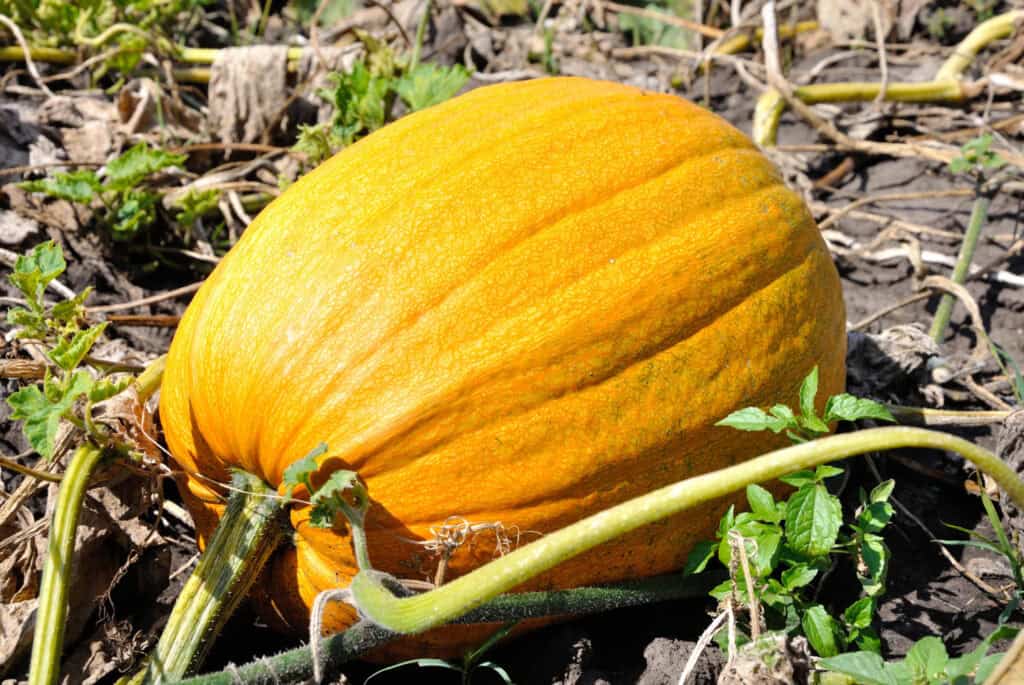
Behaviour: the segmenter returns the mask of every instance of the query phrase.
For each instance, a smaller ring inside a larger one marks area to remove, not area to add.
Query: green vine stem
[[[1024,19],[1024,10],[1014,10],[982,22],[958,45],[937,72],[933,81],[918,83],[890,83],[885,85],[884,100],[907,102],[961,102],[974,95],[974,90],[959,80],[980,50],[994,41],[1012,35],[1017,21]],[[793,88],[793,95],[806,104],[829,102],[870,101],[876,98],[882,90],[882,84],[869,82],[850,82],[809,85]],[[753,119],[752,139],[761,147],[771,147],[776,144],[778,124],[785,107],[785,101],[775,89],[769,88],[758,98]]]
[[[30,664],[29,685],[52,685],[60,676],[60,663],[67,612],[67,602],[77,525],[84,496],[93,472],[104,456],[103,450],[91,442],[85,442],[74,453],[63,475],[47,541],[47,552],[38,594],[39,600]],[[165,357],[160,357],[148,366],[134,384],[141,402],[145,402],[159,386],[162,379]]]
[[[712,573],[688,578],[673,574],[604,587],[585,587],[566,590],[502,595],[461,617],[457,623],[505,622],[548,616],[577,616],[667,601],[705,596],[725,575]],[[279,683],[307,681],[313,674],[312,656],[309,647],[301,647],[278,655],[225,671],[193,677],[178,682],[173,685],[273,685]],[[363,620],[345,631],[322,641],[321,650],[327,679],[336,677],[340,666],[396,638],[397,634]]]
[[[102,459],[103,451],[92,443],[85,443],[73,455],[63,477],[52,519],[47,544],[47,553],[38,594],[39,598],[30,664],[29,685],[54,685],[60,676],[60,664],[67,611],[67,602],[77,524],[84,495],[93,472]]]
[[[272,553],[284,539],[288,529],[284,516],[286,500],[252,474],[236,471],[232,479],[232,491],[227,507],[199,563],[193,571],[176,601],[157,646],[147,658],[144,668],[132,677],[122,679],[119,683],[144,684],[168,683],[183,677],[199,666],[216,636],[248,591]]]
[[[959,255],[952,274],[951,279],[957,286],[965,283],[977,244],[983,227],[987,219],[988,211],[991,201],[991,195],[987,192],[981,191],[975,199],[968,226],[960,247]],[[942,296],[935,313],[929,335],[937,343],[941,343],[950,319],[955,299],[954,295],[945,292]]]
[[[932,448],[957,452],[996,480],[1018,506],[1024,508],[1024,484],[1013,470],[992,453],[965,440],[946,434],[913,427],[885,427],[829,437],[777,450],[740,464],[673,484],[616,506],[550,534],[445,585],[420,595],[400,598],[393,595],[382,582],[382,574],[375,571],[359,571],[351,585],[352,596],[362,615],[389,630],[405,634],[421,632],[448,622],[567,559],[642,526],[736,491],[750,484],[769,481],[789,473],[867,452],[908,447]]]

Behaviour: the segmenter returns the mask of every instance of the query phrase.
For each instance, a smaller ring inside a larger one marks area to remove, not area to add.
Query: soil
[[[115,242],[96,230],[91,210],[33,196],[15,185],[57,161],[101,162],[131,140],[160,137],[159,126],[128,133],[114,98],[74,78],[53,84],[62,103],[41,93],[19,63],[4,68],[0,97],[0,162],[5,170],[0,191],[0,247],[17,254],[48,238],[64,246],[70,269],[61,279],[74,290],[95,287],[90,306],[128,302],[193,283],[209,272],[208,258],[220,248],[208,234],[191,244],[153,229],[143,241]],[[932,257],[955,258],[975,200],[970,193],[940,196],[934,191],[971,190],[970,182],[933,159],[844,150],[797,113],[785,113],[773,157],[821,222],[855,200],[887,194],[933,192],[933,196],[865,203],[825,229],[842,280],[850,328],[920,292],[921,281],[930,274],[949,276],[950,266]],[[879,625],[885,657],[899,657],[922,636],[939,635],[952,655],[967,652],[996,627],[1007,600],[984,591],[968,574],[1000,589],[1012,583],[1007,563],[982,549],[948,546],[960,569],[949,563],[936,539],[965,539],[957,528],[992,533],[963,463],[941,453],[914,452],[874,457],[875,474],[864,460],[849,460],[842,497],[848,514],[857,504],[857,490],[894,477],[901,507],[885,536],[893,557]],[[549,626],[494,648],[485,658],[504,669],[514,683],[536,683],[674,683],[716,607],[703,598],[618,611]],[[1009,382],[990,356],[972,357],[981,343],[964,307],[956,306],[947,339],[931,349],[903,325],[928,329],[939,299],[934,295],[896,309],[851,332],[850,391],[897,404],[969,410],[1017,407]],[[117,667],[126,670],[151,641],[187,574],[178,572],[195,561],[194,533],[187,524],[148,506],[132,520],[155,531],[159,542],[138,546],[142,558],[126,563],[131,545],[115,546],[108,603],[86,610],[82,628],[68,646],[69,662],[80,664],[65,682],[85,682],[92,653],[103,650]],[[724,63],[702,75],[688,59],[656,53],[624,56],[631,43],[610,20],[579,22],[579,3],[553,3],[548,25],[560,73],[612,78],[697,100],[749,134],[756,97],[749,85]],[[515,70],[541,75],[533,16],[494,16],[492,2],[438,2],[426,38],[423,57],[445,64],[468,57],[481,74],[512,78]],[[908,143],[919,136],[960,144],[975,136],[969,131],[1021,112],[1020,92],[994,91],[958,105],[859,102],[818,108],[838,129],[858,140]],[[879,81],[880,63],[870,31],[859,34],[863,46],[851,51],[849,39],[820,31],[784,48],[787,78],[797,84],[824,60],[836,60],[817,81]],[[927,80],[974,21],[955,5],[945,35],[929,35],[927,12],[911,18],[909,34],[893,27],[888,67],[889,82]],[[988,336],[1012,358],[1024,363],[1024,287],[988,275],[967,282]],[[1013,246],[1022,236],[1024,193],[1012,184],[995,195],[973,263],[1014,276],[1024,273],[1024,256]],[[244,609],[229,624],[205,664],[212,671],[302,644],[270,631]],[[144,360],[166,351],[174,328],[113,325],[105,353],[125,360]],[[206,110],[188,105],[206,97],[203,86],[188,85],[176,129],[167,134],[174,145],[212,138],[201,125],[188,137],[189,122]],[[373,683],[460,682],[455,672],[413,665],[374,677]],[[190,155],[188,179],[259,158],[256,153],[233,152],[230,160],[220,151]],[[23,454],[28,446],[6,403],[0,403],[0,454]],[[349,23],[398,44],[402,36],[368,3]],[[858,590],[838,571],[820,590],[824,604],[842,610]],[[285,154],[255,164],[242,178],[256,182],[296,169]],[[952,432],[995,450],[1002,428],[998,423],[985,427],[945,427]],[[314,106],[275,128],[260,144],[290,145],[301,117],[317,116]],[[702,655],[695,682],[715,682],[725,659],[714,645]],[[188,303],[188,295],[130,309],[131,314],[180,315]],[[999,51],[1021,42],[1001,40],[970,69],[971,80],[988,74]],[[398,2],[393,9],[407,34],[415,32],[420,3]],[[1002,128],[997,144],[1020,155],[1024,129],[1020,123]],[[22,682],[28,666],[24,656],[0,669],[4,684]],[[45,520],[45,489],[24,503],[28,520]],[[362,682],[380,667],[356,662],[345,670],[349,682]],[[0,468],[0,499],[16,490],[23,477]],[[26,351],[9,339],[1,352],[6,359],[26,358]],[[496,672],[479,667],[472,683],[504,682]],[[1019,50],[1001,70],[1021,79]],[[100,136],[86,125],[106,117],[111,135]],[[341,25],[321,28],[323,45],[340,35]],[[0,379],[5,397],[22,385],[22,380]],[[267,35],[288,34],[284,22],[270,21]],[[162,487],[167,501],[178,501],[172,483]],[[764,56],[757,50],[743,55],[756,66]],[[112,683],[116,670],[108,669],[97,682]],[[484,77],[471,80],[466,88],[484,86]],[[17,296],[4,281],[0,295]],[[44,75],[62,67],[43,64]],[[27,572],[39,573],[36,559]]]

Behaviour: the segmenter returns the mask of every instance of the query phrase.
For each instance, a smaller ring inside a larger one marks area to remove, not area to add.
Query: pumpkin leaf
[[[78,331],[69,338],[63,338],[48,352],[48,356],[57,366],[66,371],[70,371],[78,367],[85,358],[98,337],[102,334],[108,324],[104,322],[86,329]]]
[[[312,507],[309,520],[314,527],[329,528],[333,526],[335,519],[339,513],[343,514],[351,521],[365,509],[365,490],[358,480],[358,475],[355,471],[339,470],[332,473],[328,479],[313,495],[310,500]],[[346,492],[350,493],[354,498],[356,503],[354,507],[343,497]]]
[[[451,98],[463,87],[470,77],[470,71],[460,64],[448,67],[430,63],[419,63],[410,71],[404,74],[395,82],[395,90],[413,112],[438,104]]]
[[[9,276],[9,280],[24,296],[28,300],[30,307],[41,307],[40,299],[47,285],[59,276],[66,268],[66,263],[61,249],[52,241],[47,241],[36,246],[27,254],[18,256],[12,272]]]
[[[17,185],[30,192],[41,193],[54,198],[87,205],[100,190],[101,184],[94,171],[88,170],[83,170],[68,173],[60,172],[46,178],[27,181]]]
[[[286,497],[291,499],[296,487],[303,484],[311,495],[315,491],[310,480],[313,473],[317,471],[319,467],[317,457],[322,456],[328,449],[326,443],[321,442],[301,459],[296,461],[286,468],[283,474],[282,483],[286,489]]]
[[[120,192],[132,190],[147,176],[169,167],[179,166],[183,164],[188,157],[183,154],[174,154],[158,148],[151,148],[146,142],[141,142],[126,151],[106,165],[104,190],[108,190]]]
[[[23,421],[23,431],[30,444],[43,457],[50,458],[54,457],[55,441],[60,421],[77,399],[88,392],[94,383],[92,376],[84,370],[79,370],[70,375],[64,383],[57,382],[47,375],[43,383],[25,387],[11,394],[6,400],[12,409],[12,418]]]

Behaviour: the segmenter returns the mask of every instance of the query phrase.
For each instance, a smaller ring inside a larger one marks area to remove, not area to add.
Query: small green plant
[[[950,171],[955,174],[968,173],[983,175],[1005,166],[1006,162],[997,152],[991,149],[992,141],[992,134],[986,133],[965,143],[961,148],[961,154],[950,161],[949,166]]]
[[[691,554],[686,567],[686,574],[700,573],[715,558],[730,571],[730,578],[711,592],[720,602],[731,596],[746,597],[748,576],[763,610],[766,629],[804,635],[820,656],[834,656],[850,645],[877,652],[881,645],[873,626],[877,598],[883,593],[890,554],[880,534],[894,514],[889,500],[895,486],[892,480],[877,485],[870,493],[860,492],[860,504],[851,521],[845,525],[840,500],[828,491],[824,481],[844,473],[841,469],[823,464],[813,471],[801,471],[779,479],[796,490],[784,501],[776,501],[768,490],[754,483],[745,489],[750,511],[738,514],[731,507],[721,521],[715,541],[699,544]],[[818,388],[818,371],[815,367],[804,380],[799,391],[799,413],[780,403],[765,411],[754,406],[735,411],[717,424],[748,431],[784,432],[796,444],[829,434],[829,423],[839,420],[855,421],[861,419],[894,420],[886,408],[876,402],[846,394],[831,396],[819,417],[814,406]],[[836,563],[837,554],[853,557],[863,595],[835,617],[817,599],[816,585]],[[740,568],[734,555],[741,543],[747,568]]]
[[[153,175],[168,168],[182,166],[187,156],[173,154],[140,142],[106,164],[103,174],[90,170],[57,173],[47,178],[22,182],[20,186],[29,191],[88,206],[94,199],[99,199],[103,206],[99,220],[100,224],[108,228],[115,240],[127,240],[154,223],[160,196],[143,184]]]
[[[92,347],[106,328],[106,323],[87,325],[84,315],[84,303],[92,290],[87,289],[74,297],[52,305],[44,299],[45,288],[67,268],[61,249],[51,241],[36,246],[30,253],[18,257],[9,280],[24,296],[27,306],[11,308],[6,321],[17,328],[17,337],[41,342],[47,350],[46,355],[53,365],[47,368],[43,382],[23,387],[6,398],[13,411],[12,417],[23,422],[23,430],[32,447],[45,458],[53,456],[59,424],[63,420],[68,420],[83,429],[91,429],[89,406],[109,398],[123,390],[134,379],[127,377],[117,380],[102,378],[102,372],[93,373],[81,367]],[[80,401],[87,405],[80,414],[74,410]]]
[[[470,685],[473,681],[473,675],[478,670],[485,670],[493,673],[507,685],[514,683],[505,669],[491,661],[482,661],[483,656],[496,644],[507,636],[516,623],[511,621],[493,634],[478,647],[466,653],[461,660],[456,662],[433,658],[423,658],[408,660],[380,669],[367,678],[365,684],[370,683],[377,677],[385,673],[416,666],[423,668],[438,668],[455,672],[460,675],[462,685]]]
[[[184,38],[184,33],[196,20],[210,0],[89,0],[78,2],[61,2],[54,0],[0,0],[0,13],[10,18],[23,32],[31,46],[92,48],[116,48],[93,75],[96,80],[109,70],[124,74],[133,71],[147,50],[155,50],[166,55],[173,55],[176,50],[175,43]]]
[[[331,121],[319,125],[302,127],[294,149],[307,154],[313,164],[318,164],[335,152],[385,125],[392,117],[392,110],[396,98],[400,98],[411,111],[417,111],[440,103],[454,96],[469,79],[470,72],[461,65],[443,66],[427,63],[412,63],[411,55],[396,56],[389,47],[360,32],[359,36],[367,49],[367,56],[355,63],[348,73],[333,73],[334,88],[319,90],[319,96],[333,106]]]
[[[1003,653],[987,654],[996,640],[1012,639],[1018,631],[1002,625],[983,640],[974,650],[958,658],[951,658],[941,640],[932,636],[923,638],[914,644],[903,659],[886,662],[876,652],[864,651],[850,652],[821,659],[818,663],[819,668],[848,677],[855,683],[866,685],[966,685],[985,682],[1002,657]]]
[[[692,49],[694,45],[693,34],[680,27],[649,17],[623,13],[619,13],[618,18],[619,30],[628,36],[631,43],[635,45],[658,45],[681,49]],[[678,0],[672,0],[659,4],[650,3],[645,6],[646,11],[673,16],[684,16],[688,9],[692,12],[691,3]]]
[[[769,430],[777,434],[784,431],[793,442],[798,443],[817,438],[830,433],[829,424],[839,420],[850,421],[869,419],[895,421],[890,412],[882,404],[845,393],[830,397],[826,402],[822,416],[818,417],[815,407],[819,376],[816,366],[802,382],[799,392],[799,415],[786,405],[778,404],[766,411],[756,407],[748,407],[735,411],[715,425],[726,426],[745,431],[760,431]]]

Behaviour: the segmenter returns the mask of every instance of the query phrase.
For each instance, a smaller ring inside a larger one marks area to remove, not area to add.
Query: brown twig
[[[92,314],[123,310],[176,298],[180,296],[190,294],[197,291],[203,282],[201,281],[189,285],[129,302],[87,308],[86,312]]]

